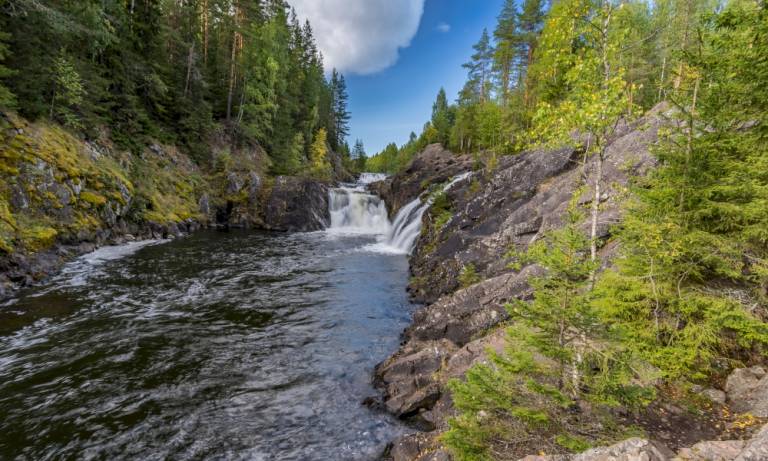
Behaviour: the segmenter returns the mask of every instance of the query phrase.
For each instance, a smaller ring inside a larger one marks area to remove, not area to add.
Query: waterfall
[[[385,179],[386,175],[371,173],[363,173],[356,184],[345,184],[338,188],[331,189],[329,193],[329,208],[331,219],[331,226],[326,230],[330,232],[363,234],[386,235],[389,231],[390,225],[385,204],[378,196],[368,193],[365,188],[370,183]]]
[[[395,217],[394,222],[390,223],[384,201],[377,196],[366,191],[366,186],[373,182],[385,179],[385,175],[370,173],[363,173],[357,183],[344,185],[330,191],[329,204],[332,223],[326,232],[343,234],[347,233],[376,235],[379,239],[379,243],[368,245],[363,249],[370,251],[399,254],[410,254],[421,231],[423,213],[433,204],[434,197],[423,194],[401,208]],[[454,177],[441,189],[446,192],[456,184],[470,177],[472,173],[466,172]]]
[[[383,173],[361,173],[356,184],[365,186],[374,182],[385,180],[387,177],[387,175]]]
[[[422,194],[401,209],[396,216],[391,230],[387,238],[387,245],[393,249],[408,254],[413,250],[414,243],[420,234],[423,214],[432,205],[434,198],[430,196],[423,201]],[[443,187],[442,191],[447,192],[456,184],[470,177],[472,172],[466,172],[456,176]]]

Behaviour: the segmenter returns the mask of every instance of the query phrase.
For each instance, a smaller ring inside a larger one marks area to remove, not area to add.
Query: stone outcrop
[[[768,375],[763,367],[758,366],[754,366],[750,368],[737,369],[732,372],[727,379],[725,387],[725,393],[728,404],[733,411],[741,413],[748,413],[756,417],[763,418],[768,418]]]
[[[385,200],[390,216],[394,216],[399,209],[417,197],[428,188],[433,185],[447,182],[453,177],[463,172],[471,170],[474,162],[471,156],[467,155],[458,156],[447,150],[441,144],[431,144],[418,154],[404,170],[385,180],[369,185],[369,189]]]
[[[548,230],[560,226],[573,195],[596,165],[590,158],[583,164],[583,153],[571,147],[554,150],[540,150],[502,158],[494,170],[483,169],[473,173],[472,180],[459,183],[446,194],[450,205],[451,218],[439,225],[431,211],[425,214],[422,233],[411,260],[412,280],[410,289],[413,297],[427,304],[414,314],[412,325],[406,329],[401,348],[375,369],[376,382],[383,392],[382,407],[401,418],[406,419],[422,429],[440,431],[445,429],[447,419],[453,412],[449,394],[444,389],[450,377],[461,377],[469,366],[485,359],[486,349],[501,351],[505,344],[504,333],[496,327],[507,318],[505,303],[530,296],[527,280],[539,270],[533,265],[517,271],[510,268],[507,254],[512,250],[523,251]],[[648,148],[656,141],[663,119],[663,105],[636,122],[620,126],[606,153],[604,185],[599,218],[601,236],[609,237],[611,228],[620,218],[620,200],[632,176],[644,173],[655,164]],[[427,186],[415,183],[438,174],[419,171],[432,165],[418,156],[402,176],[383,186],[385,196],[401,205]],[[476,269],[480,281],[462,289],[459,274],[470,265]],[[602,259],[609,259],[616,247],[608,243],[601,250]],[[586,187],[579,201],[586,206],[591,202],[590,189]],[[430,157],[442,155],[440,147],[430,146]],[[447,178],[462,172],[455,169],[443,174]],[[469,168],[471,161],[456,161],[460,165]],[[397,443],[404,443],[411,439],[400,439]]]
[[[256,145],[235,148],[224,133],[211,138],[209,147],[216,167],[207,171],[173,145],[151,144],[138,154],[119,150],[107,138],[90,141],[79,139],[60,127],[46,122],[31,123],[10,112],[0,112],[0,270],[0,300],[19,288],[41,281],[54,272],[68,259],[100,246],[121,243],[130,238],[172,238],[191,232],[201,227],[250,227],[289,231],[310,231],[324,228],[329,220],[327,208],[328,192],[325,183],[294,177],[278,177],[273,184],[264,172],[268,161],[266,153]],[[349,179],[339,155],[332,156],[335,177]]]
[[[330,222],[330,216],[328,206],[329,195],[328,188],[325,184],[312,180],[297,177],[285,176],[278,176],[275,180],[265,206],[264,213],[264,222],[267,229],[279,231],[314,231],[326,228]]]

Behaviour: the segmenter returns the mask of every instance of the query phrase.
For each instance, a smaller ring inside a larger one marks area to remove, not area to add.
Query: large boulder
[[[750,413],[755,416],[760,417],[768,417],[768,376],[765,369],[758,366],[734,370],[727,379],[725,389],[727,396],[727,400],[732,410],[743,413]]]
[[[264,221],[266,229],[280,231],[313,231],[325,229],[330,223],[328,185],[311,179],[288,176],[278,176],[275,180],[264,209]]]
[[[674,454],[670,449],[659,443],[645,439],[637,438],[632,438],[608,447],[603,447],[592,449],[571,458],[571,461],[666,461],[672,458]]]
[[[678,452],[677,458],[682,460],[691,461],[730,461],[736,458],[742,451],[746,445],[746,441],[736,440],[730,440],[728,441],[706,441],[698,443],[689,448],[684,448]]]
[[[768,460],[768,425],[765,425],[747,444],[745,447],[733,461],[763,461]]]

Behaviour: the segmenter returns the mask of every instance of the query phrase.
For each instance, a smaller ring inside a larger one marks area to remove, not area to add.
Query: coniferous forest
[[[138,152],[152,140],[179,145],[203,165],[212,161],[206,149],[212,132],[219,132],[231,139],[232,144],[257,144],[268,152],[274,173],[289,174],[300,170],[320,129],[325,131],[330,148],[336,151],[344,148],[349,124],[345,78],[334,70],[327,79],[309,22],[301,23],[283,0],[117,1],[100,2],[78,1],[13,0],[2,2],[2,103],[29,119],[49,118],[90,138],[97,138],[99,129],[106,128],[118,147]]]

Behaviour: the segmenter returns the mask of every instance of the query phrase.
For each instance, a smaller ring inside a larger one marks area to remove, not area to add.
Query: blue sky
[[[431,106],[440,87],[444,87],[452,101],[466,80],[466,71],[460,65],[467,61],[484,27],[492,31],[503,0],[293,0],[298,13],[312,22],[320,49],[324,54],[327,67],[338,66],[347,78],[350,99],[348,108],[352,114],[350,145],[357,138],[363,139],[369,155],[378,152],[389,142],[404,143],[411,131],[418,133],[431,114]]]

